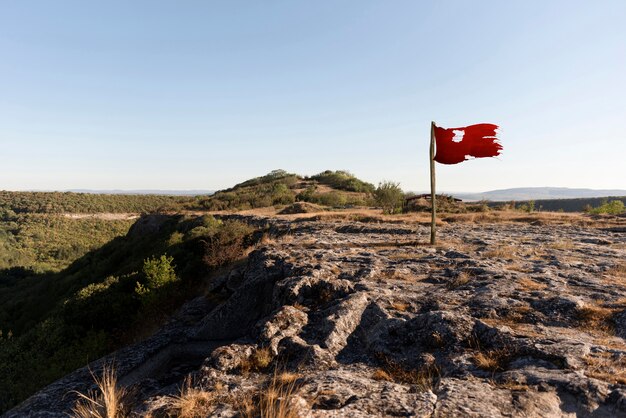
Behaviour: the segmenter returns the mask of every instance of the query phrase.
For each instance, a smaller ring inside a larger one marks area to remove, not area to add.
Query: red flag
[[[485,157],[494,157],[499,155],[502,148],[496,135],[497,125],[484,123],[458,128],[443,128],[435,126],[436,153],[434,160],[443,164],[456,164],[464,161],[472,157],[478,158]]]

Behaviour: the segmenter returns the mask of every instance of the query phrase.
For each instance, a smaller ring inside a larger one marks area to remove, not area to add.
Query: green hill
[[[219,191],[209,197],[199,198],[191,204],[185,205],[186,209],[225,210],[242,210],[289,204],[299,201],[334,207],[371,205],[374,186],[357,178],[353,175],[346,171],[326,171],[310,177],[302,176],[281,170],[276,170],[266,175],[248,180],[231,188]]]
[[[192,296],[201,293],[211,278],[211,271],[240,257],[246,247],[253,242],[253,229],[237,221],[221,221],[210,216],[190,217],[179,215],[148,215],[138,220],[125,235],[116,237],[99,248],[89,251],[63,269],[37,272],[27,265],[0,270],[0,372],[0,413],[61,376],[121,346],[158,325],[171,312]]]

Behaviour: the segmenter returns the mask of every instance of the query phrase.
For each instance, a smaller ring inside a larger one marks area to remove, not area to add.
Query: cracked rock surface
[[[218,306],[201,298],[188,303],[179,314],[185,319],[173,322],[147,341],[114,354],[122,383],[134,389],[132,415],[176,416],[174,400],[184,382],[213,396],[205,416],[235,417],[243,414],[246,399],[256,402],[273,382],[288,379],[289,394],[277,397],[301,417],[360,417],[383,416],[443,417],[626,417],[626,280],[625,273],[626,237],[623,232],[559,225],[457,223],[440,228],[438,246],[427,246],[428,227],[413,224],[266,220],[287,234],[250,254],[246,267],[228,272],[216,290],[226,300]],[[75,398],[59,391],[84,390],[91,384],[84,368],[41,391],[5,416],[65,416]],[[91,366],[96,370],[107,358]]]

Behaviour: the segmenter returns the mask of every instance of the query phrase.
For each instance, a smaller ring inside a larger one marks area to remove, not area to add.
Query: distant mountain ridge
[[[499,201],[553,199],[564,199],[587,198],[621,196],[626,196],[626,189],[596,189],[576,188],[554,187],[527,187],[525,188],[518,188],[502,189],[478,193],[448,193],[453,196],[465,200],[472,201],[484,200]]]

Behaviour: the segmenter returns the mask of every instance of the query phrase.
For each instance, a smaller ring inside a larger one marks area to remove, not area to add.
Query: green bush
[[[375,188],[372,184],[363,181],[346,171],[334,171],[328,170],[311,177],[312,180],[315,180],[322,184],[327,185],[335,189],[355,192],[368,193],[373,193]]]
[[[624,203],[620,200],[614,200],[610,201],[604,200],[599,207],[595,208],[586,208],[586,212],[593,214],[611,214],[616,215],[624,213],[625,209]]]
[[[388,214],[396,213],[400,211],[402,207],[404,199],[404,193],[397,182],[385,181],[380,183],[374,193],[377,204],[383,209],[383,213]]]
[[[158,294],[159,289],[174,283],[178,280],[173,263],[173,257],[163,254],[159,258],[153,257],[144,260],[142,272],[145,278],[144,283],[136,282],[135,292],[145,300],[150,300]]]

